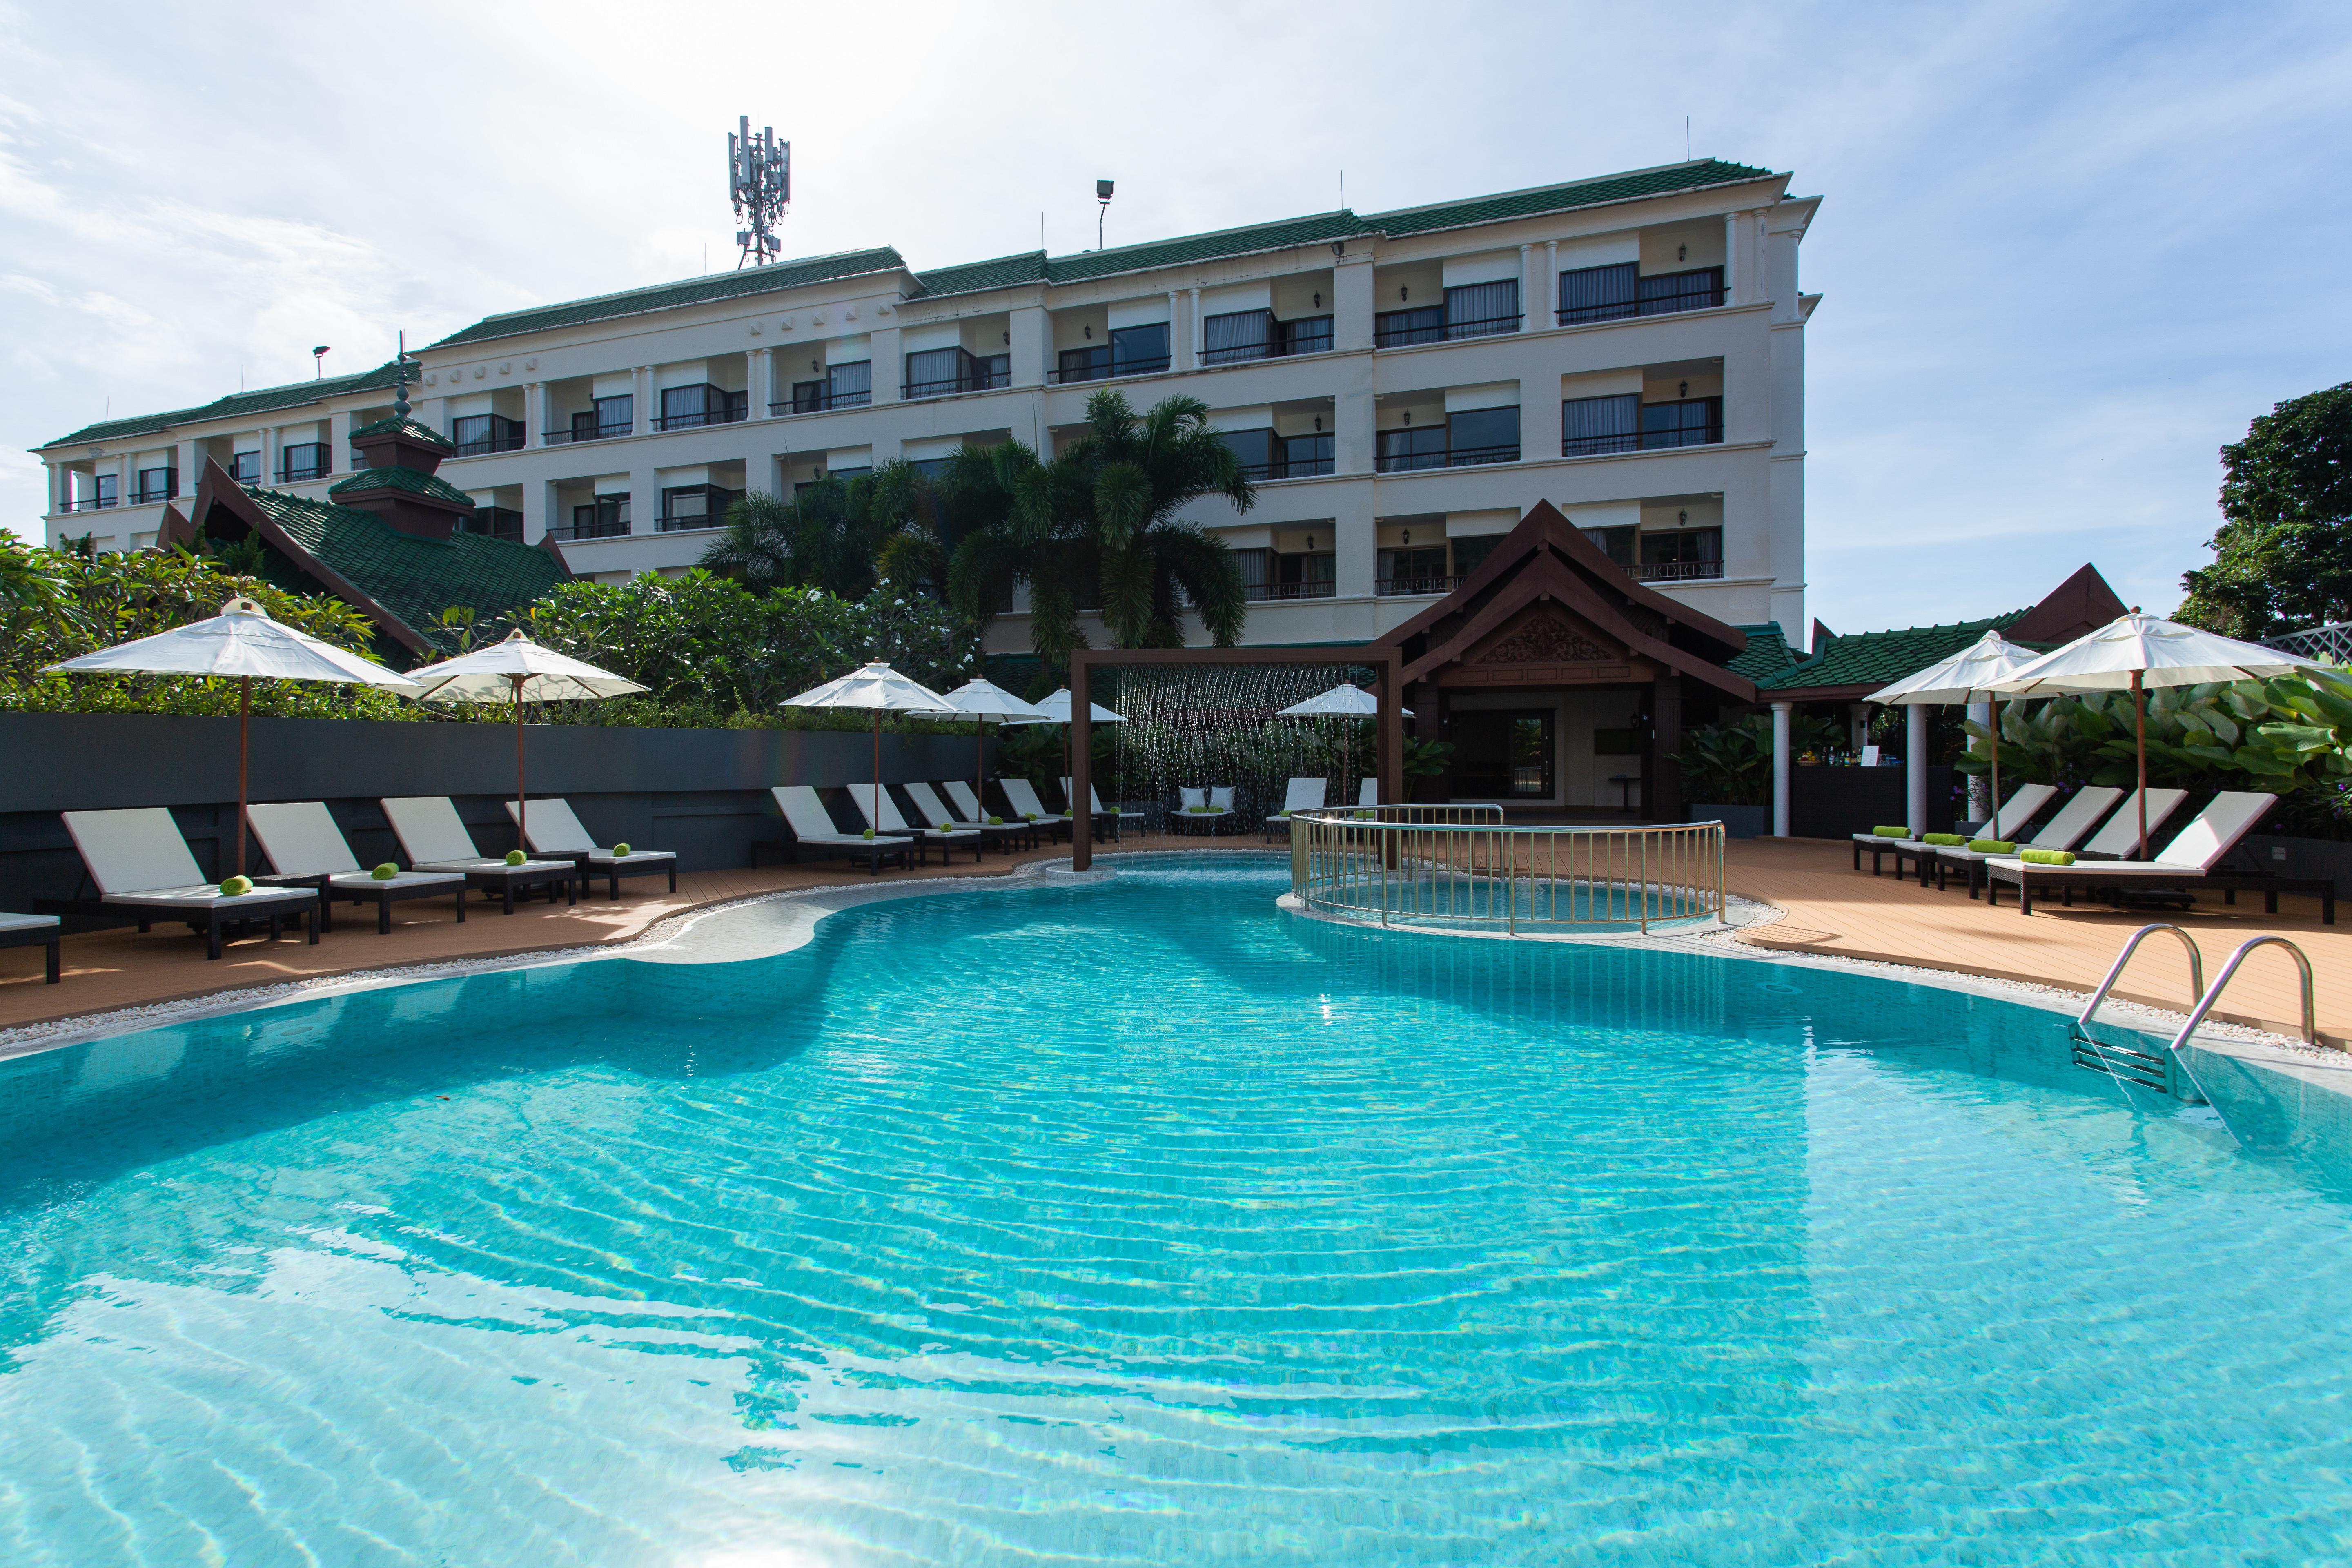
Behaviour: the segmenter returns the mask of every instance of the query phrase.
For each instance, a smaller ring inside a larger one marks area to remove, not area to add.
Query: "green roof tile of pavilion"
[[[225,396],[211,403],[167,412],[117,419],[87,426],[44,445],[102,441],[159,432],[178,425],[277,412],[352,392],[394,386],[395,362],[388,362],[372,371],[351,376],[319,379]]]
[[[1823,649],[1769,676],[1755,679],[1759,689],[1785,697],[1801,697],[1805,690],[1863,686],[1879,688],[1920,671],[1962,650],[1990,629],[2004,629],[2028,615],[2030,607],[1986,618],[1946,625],[1833,637]]]
[[[413,440],[455,453],[455,444],[446,437],[412,419],[404,419],[394,416],[377,420],[353,430],[351,437],[353,442],[384,435],[402,434]]]
[[[337,498],[384,489],[397,489],[474,509],[473,499],[441,479],[409,468],[394,467],[364,469],[330,486],[329,496]]]
[[[486,618],[508,615],[537,599],[562,581],[562,568],[541,549],[460,530],[446,542],[404,533],[371,512],[265,489],[241,487],[249,498],[303,550],[373,599],[422,638],[448,652],[456,651],[455,635],[438,623],[444,609],[469,605]]]
[[[1768,677],[1788,668],[1797,662],[1797,656],[1788,644],[1783,631],[1778,622],[1736,627],[1747,635],[1747,647],[1726,663],[1725,668],[1760,685]]]

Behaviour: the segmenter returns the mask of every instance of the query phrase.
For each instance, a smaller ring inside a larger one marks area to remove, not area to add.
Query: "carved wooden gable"
[[[1461,660],[1439,673],[1440,683],[1452,686],[1594,684],[1651,679],[1649,662],[1631,657],[1624,647],[1555,602],[1534,604],[1471,649]]]

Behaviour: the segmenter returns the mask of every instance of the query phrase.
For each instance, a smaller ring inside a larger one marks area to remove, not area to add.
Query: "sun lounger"
[[[870,874],[877,874],[884,859],[895,859],[901,868],[908,866],[916,851],[916,840],[910,836],[876,834],[873,837],[840,833],[812,786],[773,786],[771,791],[793,836],[791,860],[797,865],[802,849],[828,851],[867,861]]]
[[[61,921],[58,916],[43,914],[0,913],[0,948],[37,945],[46,947],[45,977],[47,984],[58,984],[61,979]]]
[[[2113,786],[2091,786],[2078,790],[2034,837],[2020,847],[2073,851],[2126,793]],[[1982,864],[1991,856],[1967,848],[1939,846],[1933,848],[1934,872],[1938,891],[1943,890],[1948,872],[1957,868],[1966,871],[1969,897],[1974,900],[1983,881]]]
[[[618,856],[611,847],[598,847],[563,797],[531,799],[527,816],[512,800],[507,803],[508,815],[523,824],[530,851],[539,858],[572,859],[589,884],[601,875],[608,883],[608,899],[617,900],[620,878],[667,875],[669,892],[676,893],[677,863],[676,853],[631,847],[628,856]]]
[[[872,783],[857,783],[845,787],[862,819],[878,832],[910,837],[917,842],[919,865],[924,849],[935,844],[941,849],[942,864],[949,864],[951,849],[959,844],[971,848],[976,863],[981,858],[985,837],[978,828],[940,828],[937,822],[920,826],[908,825],[887,787],[878,790]]]
[[[1106,827],[1114,839],[1121,837],[1125,822],[1131,820],[1141,824],[1144,820],[1144,813],[1106,809],[1095,787],[1090,781],[1089,789],[1089,802],[1095,839],[1098,842],[1104,838]],[[1075,806],[1075,797],[1072,779],[1065,776],[1061,781],[1066,799]]]
[[[1327,781],[1321,777],[1307,778],[1293,777],[1287,781],[1284,807],[1281,813],[1266,818],[1265,837],[1270,843],[1277,827],[1287,831],[1289,816],[1294,811],[1320,810],[1326,804]]]
[[[935,787],[946,798],[950,818],[960,826],[979,826],[995,841],[1001,834],[1004,843],[1022,843],[1035,848],[1042,841],[1041,831],[1054,826],[1041,816],[1037,821],[1026,820],[1016,812],[998,824],[989,823],[973,785],[960,780],[949,780]]]
[[[2107,890],[2113,893],[2208,888],[2223,890],[2231,903],[2238,889],[2263,891],[2266,912],[2276,913],[2278,892],[2310,893],[2322,899],[2323,923],[2334,924],[2335,884],[2332,879],[2284,879],[2220,869],[2228,856],[2275,803],[2276,796],[2266,792],[2222,792],[2151,860],[2078,860],[2070,866],[2053,866],[2005,858],[1988,861],[1988,901],[1993,901],[2001,881],[2018,886],[2021,915],[2031,915],[2035,887],[2058,887],[2068,904],[2076,890]],[[2137,837],[2137,810],[2129,830]]]
[[[184,921],[206,938],[208,960],[221,957],[226,930],[266,923],[270,941],[278,938],[284,920],[309,918],[309,942],[317,943],[322,896],[314,889],[257,889],[241,895],[224,894],[219,884],[205,882],[168,809],[157,807],[61,813],[100,896],[96,900],[48,901],[42,913],[89,913],[134,918],[139,931],[148,931],[158,916]]]
[[[1000,847],[1036,837],[1033,826],[1021,822],[990,824],[983,819],[975,819],[950,805],[929,784],[916,782],[902,786],[918,814],[934,825],[945,823],[952,828],[972,830],[982,835],[983,846]]]
[[[1922,831],[1921,824],[1908,824],[1914,837],[1900,839],[1870,834],[1853,834],[1854,869],[1859,869],[1861,853],[1867,847],[1873,855],[1872,875],[1880,875],[1883,856],[1893,854],[1895,858],[1895,876],[1903,876],[1906,858],[1916,862],[1922,886],[1926,885],[1935,847],[1927,846],[1916,836]],[[2009,838],[2021,829],[2057,794],[2056,787],[2046,784],[2031,784],[2021,786],[1984,826],[1978,837]]]
[[[395,901],[446,894],[454,897],[457,921],[465,921],[467,879],[461,873],[406,871],[381,881],[361,867],[322,802],[257,804],[248,807],[248,821],[274,872],[254,879],[265,885],[313,888],[321,893],[320,930],[331,931],[331,901],[338,898],[378,904],[378,934],[389,933],[391,906]]]
[[[1234,786],[1212,786],[1204,789],[1179,786],[1179,807],[1170,817],[1171,826],[1196,827],[1212,834],[1216,831],[1216,824],[1232,813]]]
[[[481,856],[448,797],[392,797],[379,802],[415,871],[457,872],[466,876],[468,886],[500,894],[505,914],[513,914],[516,890],[545,886],[551,902],[560,886],[569,903],[576,904],[583,873],[570,859],[528,859],[512,866],[501,858]]]
[[[1069,836],[1074,818],[1068,815],[1045,811],[1029,780],[1019,778],[1000,778],[999,786],[1016,813],[1066,839]]]

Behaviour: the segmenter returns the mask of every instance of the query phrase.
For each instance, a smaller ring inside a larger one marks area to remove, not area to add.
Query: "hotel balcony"
[[[1560,272],[1556,322],[1562,326],[1720,307],[1724,302],[1723,268],[1706,267],[1643,276],[1635,262]]]
[[[457,417],[452,421],[452,438],[457,457],[467,457],[520,449],[524,446],[525,426],[521,421],[489,414]]]
[[[663,388],[659,394],[661,413],[652,421],[656,431],[670,431],[742,422],[749,415],[749,392],[726,390],[713,384],[703,384]]]
[[[1580,457],[1720,444],[1724,440],[1721,396],[1706,396],[1645,402],[1640,394],[1626,394],[1563,401],[1561,456]]]
[[[822,378],[792,383],[787,399],[771,405],[771,415],[803,414],[868,405],[872,401],[872,368],[870,360],[826,365]]]
[[[983,356],[955,347],[906,353],[902,396],[911,400],[1005,388],[1011,384],[1010,353]]]

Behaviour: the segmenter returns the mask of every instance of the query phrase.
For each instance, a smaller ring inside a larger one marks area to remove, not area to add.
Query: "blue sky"
[[[2088,560],[2130,601],[2168,612],[2215,522],[2216,448],[2277,400],[2352,378],[2352,226],[2341,167],[2352,124],[2352,8],[2341,5],[1359,5],[1299,12],[1213,3],[1178,5],[320,6],[0,5],[0,524],[37,533],[38,467],[22,449],[87,422],[309,376],[312,344],[334,344],[330,367],[357,370],[490,311],[695,274],[733,263],[722,137],[743,111],[794,141],[796,203],[784,228],[788,256],[893,242],[919,268],[1034,247],[1092,245],[1095,176],[1115,176],[1114,244],[1331,208],[1372,210],[1668,162],[1692,151],[1794,172],[1792,191],[1826,197],[1806,250],[1804,287],[1827,296],[1808,333],[1811,611],[1840,631],[1980,616],[2027,603]]]

